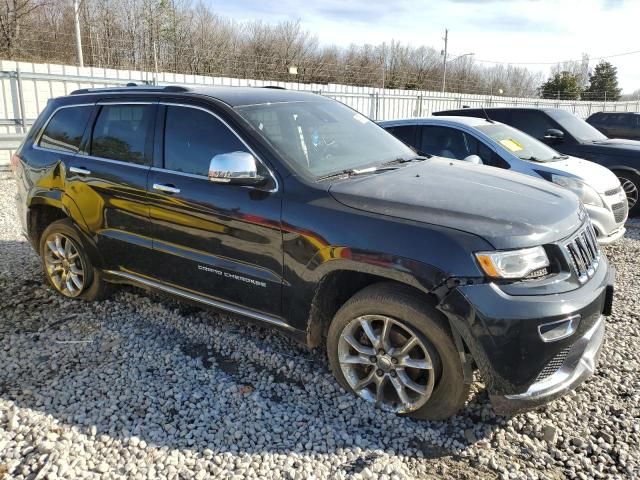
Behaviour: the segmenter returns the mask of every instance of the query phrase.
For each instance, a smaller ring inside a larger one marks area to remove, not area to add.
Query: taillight
[[[20,158],[15,152],[11,157],[10,162],[11,166],[11,170],[15,176],[16,172]]]

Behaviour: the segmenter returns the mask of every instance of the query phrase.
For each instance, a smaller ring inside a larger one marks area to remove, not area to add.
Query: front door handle
[[[90,175],[91,173],[91,171],[81,167],[70,167],[70,172],[82,175]]]
[[[163,192],[175,194],[180,193],[180,189],[175,187],[171,185],[157,184],[153,184],[153,189],[158,190]]]

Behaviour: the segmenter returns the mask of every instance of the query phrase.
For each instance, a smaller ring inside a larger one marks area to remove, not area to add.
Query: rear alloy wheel
[[[469,385],[465,380],[461,357],[454,343],[447,319],[421,295],[402,285],[391,283],[378,283],[365,288],[357,293],[338,310],[332,321],[327,334],[327,352],[331,370],[342,387],[383,410],[422,419],[437,420],[445,419],[453,415],[464,406],[469,394]]]
[[[104,281],[100,270],[94,267],[84,247],[80,233],[69,219],[65,219],[54,222],[47,227],[40,238],[40,255],[45,276],[49,284],[59,293],[68,298],[81,299],[89,301],[104,299],[111,293],[112,286]]]
[[[361,397],[384,409],[398,413],[407,413],[418,409],[428,401],[433,390],[435,376],[432,355],[435,355],[432,348],[427,347],[426,342],[399,321],[390,317],[378,315],[364,315],[354,319],[344,328],[340,336],[338,347],[338,353],[341,370],[351,389]]]
[[[73,240],[61,233],[53,232],[45,239],[44,256],[45,270],[51,282],[60,293],[69,297],[76,297],[81,294],[84,289],[85,285],[86,270],[79,252],[79,247],[74,244]]]

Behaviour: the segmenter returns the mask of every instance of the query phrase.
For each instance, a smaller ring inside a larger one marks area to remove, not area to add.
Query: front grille
[[[567,254],[569,262],[581,283],[586,282],[596,271],[600,258],[600,251],[597,242],[595,232],[590,222],[585,225],[568,241],[564,244],[564,248]]]
[[[612,196],[617,194],[622,191],[622,187],[617,187],[617,188],[606,191],[605,192],[605,196]]]
[[[618,223],[622,222],[625,218],[628,212],[628,204],[626,200],[622,202],[618,203],[611,206],[611,209],[614,215],[614,218],[617,224]]]
[[[555,355],[539,374],[536,379],[536,383],[549,377],[558,371],[562,366],[570,350],[570,346],[560,351],[556,356]]]

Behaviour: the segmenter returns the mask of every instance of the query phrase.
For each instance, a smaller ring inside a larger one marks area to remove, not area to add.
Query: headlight
[[[512,279],[523,278],[535,271],[549,266],[549,260],[543,247],[539,246],[520,250],[481,252],[474,254],[485,273],[490,277]]]
[[[551,182],[568,189],[575,193],[585,205],[592,205],[602,207],[604,206],[601,198],[597,192],[591,187],[580,180],[572,177],[562,176],[564,175],[551,174]]]

